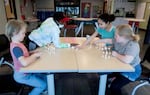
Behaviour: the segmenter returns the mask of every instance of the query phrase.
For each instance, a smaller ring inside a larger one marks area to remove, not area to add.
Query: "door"
[[[4,0],[5,8],[7,20],[12,19],[16,19],[16,11],[15,4],[15,0]]]
[[[148,3],[146,3],[146,7],[144,16],[145,22],[141,22],[140,24],[140,28],[143,29],[145,29],[146,30],[149,18],[150,14],[150,2]]]

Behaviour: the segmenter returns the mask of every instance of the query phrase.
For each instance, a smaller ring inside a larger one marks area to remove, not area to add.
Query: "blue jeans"
[[[135,80],[140,77],[142,71],[141,66],[139,63],[137,66],[136,64],[135,68],[134,66],[135,72],[123,72],[120,74],[132,81],[136,81]]]
[[[34,87],[33,90],[28,94],[31,95],[40,95],[47,87],[46,76],[41,74],[26,74],[18,72],[14,72],[14,77],[15,81],[19,83],[28,85]]]

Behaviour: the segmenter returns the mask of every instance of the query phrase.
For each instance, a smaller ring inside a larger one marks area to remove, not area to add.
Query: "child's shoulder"
[[[26,46],[22,43],[18,43],[12,42],[10,43],[10,47],[14,48],[15,47],[22,47]]]
[[[130,41],[127,45],[127,47],[130,47],[131,49],[131,47],[135,49],[137,48],[141,48],[139,47],[139,43],[135,41]]]

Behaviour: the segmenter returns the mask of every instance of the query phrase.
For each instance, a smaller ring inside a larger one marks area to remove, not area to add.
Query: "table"
[[[97,29],[98,27],[97,18],[72,18],[72,20],[77,21],[81,22],[80,23],[79,27],[78,28],[76,32],[75,30],[76,34],[75,35],[77,36],[81,30],[81,37],[83,37],[84,23],[87,22],[94,22]],[[96,21],[96,22],[95,23],[95,21]]]
[[[34,63],[28,66],[21,69],[21,72],[36,73],[49,73],[47,74],[48,90],[48,95],[55,95],[54,78],[54,73],[61,72],[76,72],[78,71],[76,62],[76,58],[73,50],[69,48],[63,49],[58,49],[56,50],[56,54],[50,54],[46,49],[42,48],[43,54],[39,60],[38,60]]]
[[[97,72],[101,73],[110,72],[125,72],[134,71],[134,70],[129,64],[125,64],[116,59],[117,58],[111,57],[111,58],[107,60],[102,57],[102,52],[94,47],[88,47],[88,46],[83,49],[79,50],[76,50],[72,48],[56,49],[56,54],[49,54],[46,49],[40,48],[43,52],[43,54],[39,60],[38,60],[34,63],[26,67],[21,68],[20,72],[37,73],[48,73],[47,77],[48,83],[48,94],[51,95],[55,95],[54,78],[54,73],[61,72],[71,72],[86,73]],[[104,74],[100,76],[99,93],[99,95],[105,95],[106,82],[107,78],[107,74]],[[77,43],[81,44],[82,43],[87,39],[82,37],[81,38],[75,37],[62,37],[61,40],[62,42]]]
[[[125,20],[134,22],[132,24],[132,28],[134,32],[135,30],[135,26],[136,28],[135,24],[136,22],[140,23],[138,22],[144,22],[145,20],[144,19],[132,18],[125,18]],[[137,26],[137,28],[138,28],[138,27]]]
[[[102,73],[104,74],[100,74],[99,90],[98,95],[105,95],[106,84],[107,78],[107,71],[108,73],[113,72],[125,72],[132,71],[130,72],[134,71],[132,67],[127,64],[122,63],[122,62],[117,59],[113,57],[112,57],[109,59],[104,59],[102,56],[102,52],[100,50],[96,49],[95,50],[92,46],[92,48],[87,48],[83,50],[80,51],[80,50],[76,52],[77,62],[78,62],[79,70],[78,72],[81,73],[89,73],[93,72],[95,73],[100,72],[98,73]]]

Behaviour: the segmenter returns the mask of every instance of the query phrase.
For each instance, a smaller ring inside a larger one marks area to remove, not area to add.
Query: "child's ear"
[[[12,35],[13,36],[17,35],[17,32],[13,32]]]

